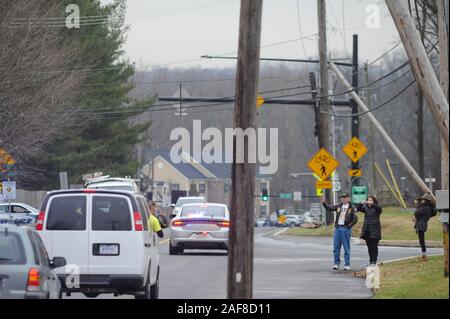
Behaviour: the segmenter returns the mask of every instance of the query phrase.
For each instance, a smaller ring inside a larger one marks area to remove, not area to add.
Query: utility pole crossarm
[[[385,0],[401,38],[409,59],[414,74],[427,100],[427,104],[430,109],[435,121],[439,128],[440,134],[444,142],[447,149],[443,151],[448,152],[449,142],[449,105],[435,73],[426,51],[422,43],[420,34],[415,25],[415,22],[410,14],[406,0]]]
[[[404,165],[407,171],[411,176],[419,188],[424,192],[431,192],[427,185],[421,178],[394,142],[386,131],[379,122],[370,111],[366,104],[362,100],[356,92],[353,91],[350,93],[356,102],[361,108],[363,111],[368,112],[367,115],[370,120],[379,131],[382,137],[386,142],[395,154]],[[348,90],[352,89],[352,87],[347,81],[344,76],[333,62],[330,62],[329,65],[332,70],[336,73],[337,77]]]

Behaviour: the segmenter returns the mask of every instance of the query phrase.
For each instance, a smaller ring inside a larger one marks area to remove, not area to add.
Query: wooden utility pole
[[[320,111],[323,112],[330,113],[331,109],[328,94],[329,94],[328,69],[327,41],[326,16],[326,7],[325,0],[317,0],[318,16],[319,44],[318,42],[319,49],[320,77]],[[319,128],[319,148],[324,148],[331,152],[330,130],[331,126],[330,118],[320,113]],[[325,200],[327,203],[331,203],[331,193],[329,189],[324,190]],[[326,219],[326,224],[330,224],[332,221],[332,216],[331,212],[327,212]]]
[[[256,163],[248,163],[249,139],[244,140],[244,163],[236,163],[236,137],[233,138],[233,158],[231,180],[230,230],[229,234],[227,296],[230,299],[251,299],[253,295],[253,254],[255,177]],[[236,103],[234,113],[234,127],[244,129],[251,128],[255,129],[256,117],[256,106],[259,70],[261,24],[262,16],[262,0],[241,1],[239,39],[236,86]]]
[[[447,102],[448,104],[449,90],[449,70],[448,53],[449,55],[448,42],[448,17],[449,13],[448,8],[449,4],[447,0],[438,0],[436,1],[438,12],[439,47],[440,63],[439,68],[440,80],[440,84]],[[441,190],[449,190],[449,149],[445,147],[445,141],[441,138]],[[443,115],[448,119],[449,115],[447,108]]]
[[[448,39],[449,41],[448,32],[449,4],[447,0],[438,0],[436,1],[438,12],[438,22],[439,42],[440,64],[440,81],[441,87],[448,103],[449,92],[448,53]],[[445,148],[445,141],[441,140],[441,190],[449,190],[449,155],[448,148]],[[444,258],[444,276],[449,277],[449,223],[443,223]],[[447,120],[448,118],[448,108],[447,110]]]
[[[376,153],[374,140],[373,123],[368,119],[368,140],[370,157],[371,173],[371,187],[373,196],[378,196],[377,191],[378,187],[375,163],[376,161]],[[369,108],[371,107],[371,101],[370,90],[368,86],[369,82],[369,66],[367,62],[364,65],[365,85],[366,87],[365,92],[366,98],[366,102]]]
[[[439,82],[435,74],[431,63],[421,40],[420,34],[415,25],[414,19],[411,17],[406,0],[385,0],[401,38],[406,51],[408,55],[411,66],[417,80],[425,96],[428,105],[439,129],[443,141],[444,147],[442,151],[448,153],[449,140],[448,113],[449,106]]]
[[[426,192],[432,193],[426,184],[417,173],[404,155],[400,150],[386,131],[370,111],[366,104],[362,100],[357,93],[353,91],[350,93],[360,107],[362,111],[367,112],[367,116],[378,130],[381,136],[399,159],[403,164],[408,172],[411,176],[421,191]],[[344,76],[333,62],[329,63],[331,69],[336,73],[337,77],[343,84],[347,90],[352,90],[352,87],[345,78]]]

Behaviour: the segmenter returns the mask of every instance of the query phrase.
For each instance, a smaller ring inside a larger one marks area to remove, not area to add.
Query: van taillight
[[[140,212],[134,212],[134,217],[135,231],[143,231],[143,224]]]
[[[39,270],[36,268],[31,268],[28,273],[27,290],[35,291],[40,289],[40,277]]]
[[[41,231],[43,230],[43,226],[45,217],[45,213],[44,211],[40,211],[36,221],[36,225],[35,227],[37,231]]]

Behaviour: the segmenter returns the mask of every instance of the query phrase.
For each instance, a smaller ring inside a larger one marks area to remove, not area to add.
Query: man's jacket
[[[349,207],[346,213],[344,226],[351,228],[358,222],[358,219],[356,213],[356,207],[351,203],[349,203]],[[342,209],[343,203],[338,204],[334,206],[330,206],[325,203],[323,203],[323,205],[327,211],[336,211],[335,226],[336,227],[340,226],[338,224],[339,219]]]

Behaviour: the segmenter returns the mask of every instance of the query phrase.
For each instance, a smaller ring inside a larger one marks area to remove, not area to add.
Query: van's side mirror
[[[157,217],[158,221],[162,229],[164,229],[168,227],[169,222],[168,218],[164,215],[160,215],[158,216]]]
[[[63,257],[54,257],[50,262],[50,268],[53,268],[51,269],[62,267],[66,265],[66,259]]]

